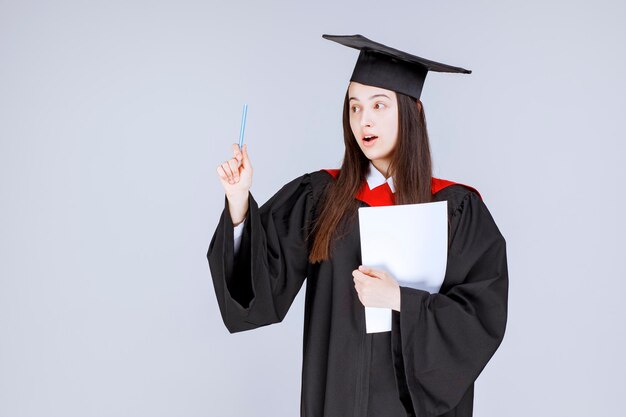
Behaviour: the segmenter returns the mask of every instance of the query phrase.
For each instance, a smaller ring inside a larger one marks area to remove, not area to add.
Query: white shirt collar
[[[373,189],[387,182],[392,192],[395,193],[395,188],[393,182],[393,178],[392,176],[387,179],[385,179],[384,175],[378,171],[371,161],[369,163],[369,171],[367,175],[367,180],[369,188]]]

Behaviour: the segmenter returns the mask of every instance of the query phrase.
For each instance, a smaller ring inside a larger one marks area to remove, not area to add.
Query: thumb
[[[246,169],[247,168],[250,166],[250,162],[249,157],[247,150],[247,144],[244,144],[242,149],[243,157],[243,165]]]
[[[377,278],[384,279],[385,277],[385,272],[381,270],[362,265],[358,267],[360,271],[366,274]]]

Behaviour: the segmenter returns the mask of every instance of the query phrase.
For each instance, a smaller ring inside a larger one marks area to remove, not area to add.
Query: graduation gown
[[[301,399],[301,417],[386,417],[425,416],[472,417],[474,382],[500,344],[504,335],[507,315],[508,280],[505,241],[478,192],[471,187],[433,177],[432,190],[434,201],[448,200],[449,246],[445,278],[437,294],[400,285],[401,311],[392,310],[392,331],[367,334],[365,330],[365,309],[358,298],[351,272],[361,264],[358,219],[340,224],[342,236],[331,244],[331,259],[315,264],[308,263],[309,244],[304,239],[318,215],[318,204],[327,184],[337,176],[338,170],[327,169],[305,174],[287,183],[260,208],[251,193],[239,251],[234,254],[233,227],[226,197],[222,214],[209,246],[207,256],[220,312],[225,325],[230,333],[249,330],[282,321],[306,278]],[[393,195],[387,183],[371,190],[365,182],[356,197],[360,207],[393,204]]]

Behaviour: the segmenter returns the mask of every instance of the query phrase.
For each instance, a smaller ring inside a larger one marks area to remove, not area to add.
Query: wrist
[[[226,198],[227,198],[229,202],[241,202],[246,201],[248,200],[249,190],[244,191],[246,192],[240,192],[226,193]]]
[[[246,191],[246,194],[235,194],[227,195],[228,212],[229,212],[232,223],[235,227],[244,221],[247,215],[249,203],[248,198],[248,191]]]

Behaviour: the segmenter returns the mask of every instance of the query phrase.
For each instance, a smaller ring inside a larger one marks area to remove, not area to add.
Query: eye
[[[375,107],[379,105],[383,106],[381,107],[385,107],[387,106],[383,103],[379,102],[380,103],[376,103]]]
[[[354,114],[356,111],[357,109],[358,111],[358,106],[353,106],[352,105],[351,110]]]

